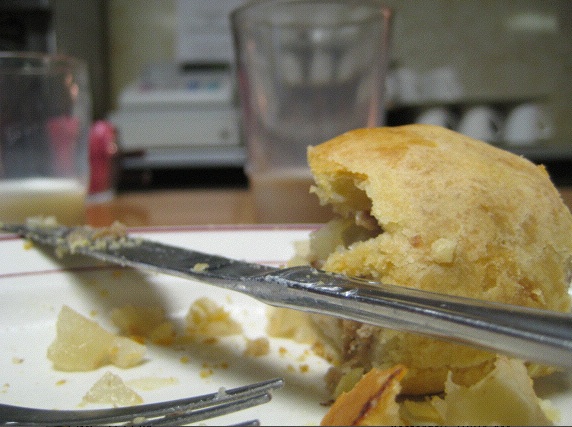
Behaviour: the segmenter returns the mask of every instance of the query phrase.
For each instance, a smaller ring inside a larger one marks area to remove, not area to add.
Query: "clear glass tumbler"
[[[248,4],[233,11],[230,17],[234,40],[237,65],[237,79],[243,134],[248,151],[246,170],[253,193],[259,222],[318,222],[330,216],[329,210],[319,205],[317,197],[309,192],[312,181],[306,158],[307,147],[318,144],[349,130],[362,127],[374,127],[384,124],[385,112],[384,106],[385,78],[389,56],[391,11],[377,0],[268,0]]]

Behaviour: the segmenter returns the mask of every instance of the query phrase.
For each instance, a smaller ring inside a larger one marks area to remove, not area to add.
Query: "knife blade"
[[[421,334],[531,361],[563,368],[572,368],[572,318],[570,314],[436,293],[349,277],[307,267],[279,268],[227,258],[127,235],[119,235],[88,227],[72,227],[26,224],[0,224],[0,229],[20,236],[37,243],[54,247],[57,254],[80,254],[118,265],[191,279],[245,294],[270,305],[337,317],[397,330]]]

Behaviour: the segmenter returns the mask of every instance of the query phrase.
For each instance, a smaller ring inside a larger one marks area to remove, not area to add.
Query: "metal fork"
[[[281,388],[284,384],[284,380],[280,378],[269,380],[227,390],[223,388],[215,393],[163,402],[116,408],[88,410],[52,410],[32,408],[0,404],[0,425],[54,426],[59,425],[111,425],[111,424],[156,426],[165,425],[179,425],[192,423],[224,415],[265,403],[270,401],[272,396],[272,390]],[[251,420],[240,425],[259,425],[258,420]]]

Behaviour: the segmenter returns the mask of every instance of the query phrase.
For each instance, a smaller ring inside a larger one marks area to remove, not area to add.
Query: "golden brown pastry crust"
[[[568,289],[572,256],[572,217],[544,168],[516,155],[441,127],[417,125],[353,130],[308,150],[308,158],[316,183],[314,190],[324,204],[330,204],[341,216],[352,217],[357,212],[370,212],[384,231],[381,235],[330,254],[323,265],[323,269],[375,279],[392,284],[470,297],[562,311],[571,309]],[[386,366],[402,363],[410,370],[403,384],[405,394],[441,391],[449,368],[459,376],[475,377],[474,369],[483,369],[494,356],[487,353],[408,334],[378,329],[344,321],[338,322],[342,360],[351,365]]]
[[[395,401],[400,392],[400,381],[406,373],[406,367],[398,365],[383,371],[373,369],[366,373],[350,391],[339,396],[321,422],[321,426],[348,426],[403,425],[402,421],[399,416],[399,406]]]

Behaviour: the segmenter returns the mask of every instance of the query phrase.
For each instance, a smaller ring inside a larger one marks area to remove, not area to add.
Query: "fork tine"
[[[202,402],[198,402],[181,407],[181,409],[152,420],[148,419],[141,421],[142,425],[149,426],[178,425],[206,420],[242,410],[265,403],[271,400],[270,390],[277,387],[271,387],[271,384],[275,384],[280,388],[283,384],[283,380],[272,380],[277,382],[254,388],[247,386],[217,393],[215,399]],[[208,397],[216,395],[213,394]]]
[[[271,395],[267,392],[260,395],[251,396],[221,404],[214,407],[207,407],[196,410],[187,410],[181,413],[176,413],[168,414],[163,417],[152,420],[145,420],[140,423],[145,426],[151,426],[180,425],[202,421],[235,412],[265,403],[271,400]]]
[[[284,379],[279,378],[226,390],[222,387],[218,392],[204,395],[170,401],[118,408],[87,410],[48,410],[33,408],[26,408],[9,405],[0,405],[0,425],[37,425],[50,426],[66,424],[113,424],[121,422],[142,423],[146,425],[158,425],[162,422],[172,425],[190,419],[198,421],[241,410],[267,402],[271,399],[271,391],[280,388],[284,385]]]

